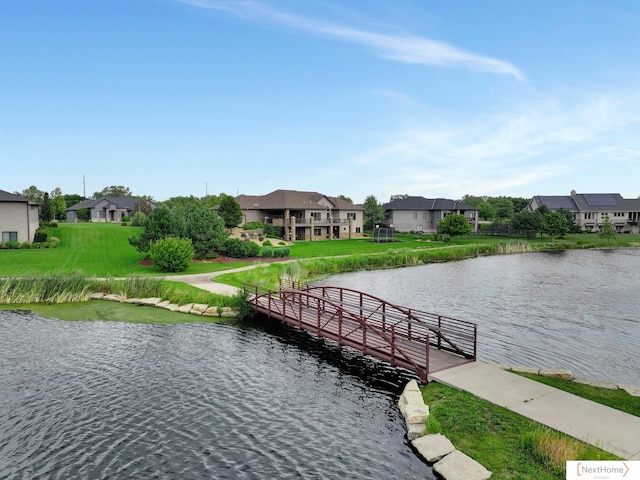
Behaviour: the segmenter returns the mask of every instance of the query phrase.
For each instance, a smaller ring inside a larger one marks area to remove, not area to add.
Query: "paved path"
[[[220,283],[215,281],[214,278],[219,275],[244,271],[252,269],[256,267],[256,264],[243,267],[215,272],[204,273],[200,274],[174,275],[163,277],[168,280],[183,282],[201,289],[214,293],[232,296],[236,294],[240,289],[236,287]]]
[[[521,415],[628,460],[640,460],[640,418],[585,399],[481,362],[475,362],[428,375],[429,379],[467,392],[501,406]]]

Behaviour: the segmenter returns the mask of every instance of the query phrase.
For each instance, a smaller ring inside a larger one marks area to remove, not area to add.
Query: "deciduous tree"
[[[437,232],[441,234],[449,235],[452,237],[467,234],[473,232],[473,226],[468,221],[464,215],[458,214],[449,214],[439,222],[437,226]]]
[[[364,224],[371,228],[375,227],[375,224],[385,219],[385,211],[374,195],[368,195],[363,204],[364,211],[363,212]]]

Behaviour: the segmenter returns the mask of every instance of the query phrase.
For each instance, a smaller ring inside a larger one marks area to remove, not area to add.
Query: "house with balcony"
[[[640,219],[640,199],[624,199],[619,193],[601,193],[579,194],[574,190],[567,196],[534,196],[526,207],[526,211],[532,212],[544,205],[552,211],[563,209],[571,212],[576,225],[587,232],[600,232],[604,221],[608,218],[617,233],[640,233],[639,223]]]
[[[100,197],[97,199],[86,199],[72,206],[67,209],[67,221],[71,223],[79,221],[78,214],[78,210],[83,208],[88,210],[90,222],[121,222],[125,216],[130,217],[135,213],[136,205],[140,200],[135,198],[127,197]],[[147,200],[142,200],[148,203],[151,209],[155,208],[156,204]]]
[[[387,224],[396,230],[402,232],[436,233],[438,223],[447,216],[453,214],[463,215],[473,227],[473,232],[478,233],[478,211],[476,207],[465,204],[459,201],[441,198],[430,199],[419,196],[399,195],[391,197],[390,203],[382,204],[387,216]]]
[[[310,192],[291,190],[277,190],[265,195],[239,195],[235,199],[242,209],[243,215],[243,224],[257,222],[283,227],[283,238],[292,241],[300,240],[304,241],[332,239],[357,238],[363,237],[363,208],[345,200],[315,192]]]
[[[39,226],[39,204],[12,193],[0,190],[0,228],[1,236],[0,243],[5,243],[10,241],[25,242],[33,242],[35,233]]]

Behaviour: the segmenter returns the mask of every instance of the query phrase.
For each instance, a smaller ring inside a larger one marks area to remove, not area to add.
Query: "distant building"
[[[525,210],[532,212],[544,205],[552,211],[563,209],[571,212],[578,227],[590,232],[599,232],[605,219],[608,218],[617,233],[640,233],[639,225],[640,217],[640,199],[624,199],[619,193],[604,193],[578,194],[574,189],[569,196],[534,196]]]
[[[5,243],[9,241],[26,242],[33,242],[35,233],[39,226],[39,204],[12,193],[0,190],[0,228],[1,236],[0,243]]]
[[[89,212],[89,221],[94,222],[121,222],[124,216],[131,217],[139,199],[128,197],[101,197],[97,199],[88,199],[78,203],[70,207],[66,210],[67,216],[67,221],[72,223],[79,221],[77,213],[79,209],[86,208]],[[145,200],[152,209],[156,208],[156,203]]]
[[[478,232],[478,208],[457,201],[441,198],[429,199],[418,196],[396,195],[391,197],[391,202],[382,205],[388,218],[387,224],[402,232],[416,232],[433,233],[437,232],[437,225],[442,219],[451,214],[457,214],[464,215],[472,226],[474,232]]]
[[[363,236],[363,208],[343,199],[327,196],[320,193],[289,190],[277,190],[268,194],[256,196],[246,195],[240,195],[235,198],[243,212],[243,223],[258,222],[283,227],[285,240],[300,240],[358,238]]]

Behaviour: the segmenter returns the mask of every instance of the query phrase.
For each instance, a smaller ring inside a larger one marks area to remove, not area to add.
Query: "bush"
[[[236,238],[229,238],[224,243],[222,249],[229,257],[237,258],[256,257],[260,252],[260,247],[255,242],[249,241],[243,241]]]
[[[128,223],[130,221],[130,217],[128,216],[123,216],[122,218],[122,222],[124,223]]]
[[[49,238],[49,244],[50,248],[57,248],[60,243],[60,239],[57,237],[55,237],[53,236]]]
[[[24,242],[20,245],[20,249],[30,249],[31,247],[31,246],[30,242]]]
[[[249,222],[243,225],[242,228],[244,230],[256,230],[265,228],[266,225],[265,225],[260,222],[253,221],[255,222]]]
[[[268,247],[272,246],[272,245],[271,241],[267,240],[265,240],[262,245],[264,246],[262,247]]]
[[[20,247],[20,243],[17,241],[8,241],[3,244],[3,248],[8,249],[19,249]]]
[[[144,226],[144,225],[146,221],[147,217],[142,211],[138,211],[133,215],[132,224],[134,226]]]
[[[185,271],[189,266],[194,254],[192,243],[190,239],[168,237],[157,241],[152,247],[151,245],[150,255],[155,267],[162,272],[178,272]]]
[[[44,228],[41,227],[37,229],[35,233],[33,242],[36,243],[46,242],[48,239],[48,231]]]
[[[274,254],[273,249],[272,249],[268,247],[263,247],[261,251],[261,256],[265,258],[269,258],[273,257]]]

